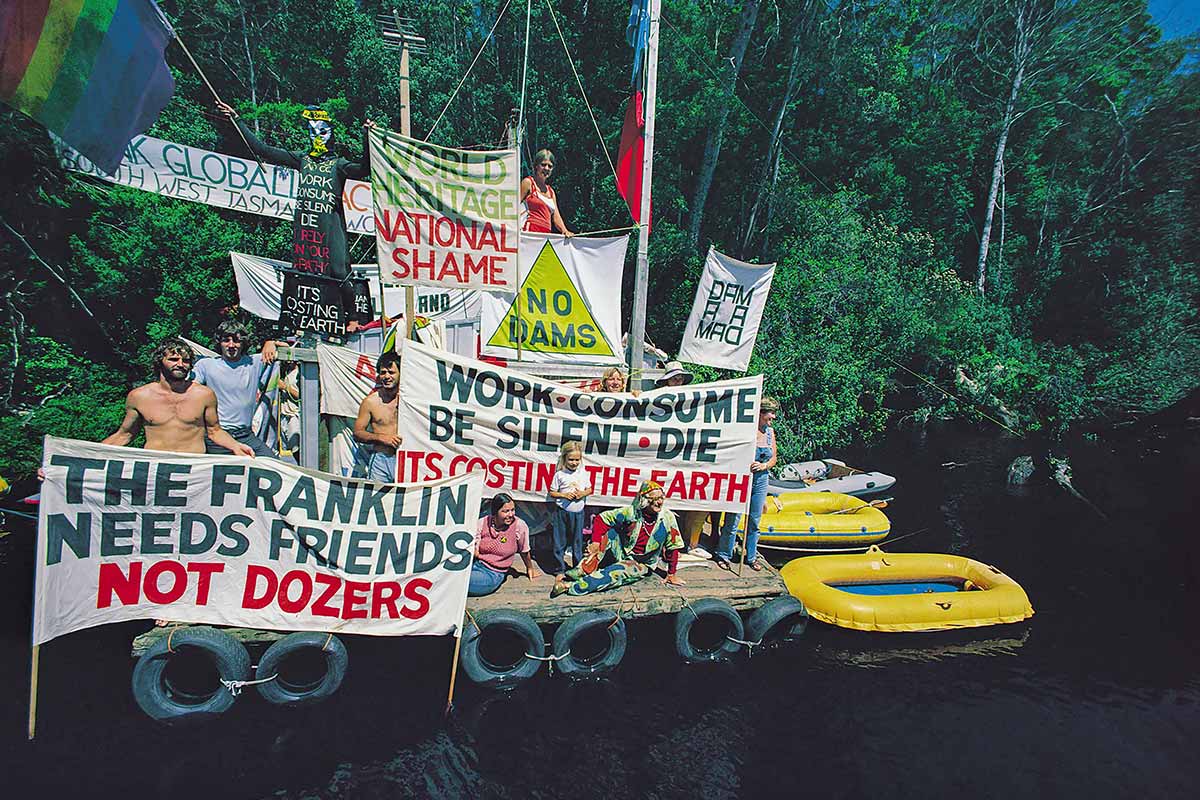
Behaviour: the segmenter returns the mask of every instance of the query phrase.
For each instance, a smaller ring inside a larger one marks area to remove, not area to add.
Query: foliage
[[[723,90],[742,6],[735,0],[665,0],[661,40],[648,335],[663,348],[676,349],[709,244],[738,258],[776,260],[779,266],[753,363],[785,408],[779,426],[784,458],[804,458],[876,435],[895,417],[1010,415],[1014,426],[1051,432],[1159,410],[1196,388],[1200,371],[1197,252],[1200,86],[1195,40],[1162,41],[1143,0],[899,0],[885,3],[781,1],[762,8],[732,97]],[[118,188],[63,173],[43,130],[20,114],[0,110],[0,165],[11,186],[0,203],[0,314],[5,326],[0,374],[0,463],[16,474],[33,469],[44,432],[98,439],[115,428],[125,390],[146,378],[146,358],[158,339],[178,332],[204,342],[218,319],[238,312],[228,251],[277,256],[287,252],[288,224]],[[447,145],[495,146],[527,85],[521,146],[524,163],[541,146],[557,151],[557,191],[572,228],[583,231],[624,227],[630,222],[610,169],[631,89],[626,0],[533,0],[528,72],[524,64],[524,5],[514,2],[497,24],[498,0],[433,0],[399,5],[429,44],[412,62],[412,133]],[[312,102],[331,110],[341,151],[357,158],[363,119],[399,127],[399,53],[385,46],[374,19],[393,7],[378,0],[331,0],[322,4],[257,0],[164,0],[162,6],[215,89],[270,143],[295,148],[304,144],[297,111]],[[177,46],[168,51],[178,90],[150,134],[174,141],[246,156],[245,145],[214,111],[208,87]],[[727,107],[724,142],[695,248],[686,232],[709,128]],[[1038,26],[1016,104],[1008,110],[1022,15],[1033,14]],[[978,256],[993,175],[999,176],[984,295],[974,290]],[[629,309],[633,268],[621,292]]]

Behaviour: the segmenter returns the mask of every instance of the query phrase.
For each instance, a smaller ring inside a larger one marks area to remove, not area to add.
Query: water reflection
[[[822,643],[813,648],[813,658],[825,667],[848,666],[870,669],[886,667],[890,664],[932,662],[962,657],[993,657],[1016,656],[1031,635],[1028,624],[1023,623],[1015,626],[1021,630],[1014,634],[989,633],[972,631],[968,633],[936,632],[925,634],[859,634],[860,639],[865,636],[871,640],[872,648],[856,647],[850,642]],[[895,639],[894,647],[885,639]],[[944,641],[949,636],[955,641]]]

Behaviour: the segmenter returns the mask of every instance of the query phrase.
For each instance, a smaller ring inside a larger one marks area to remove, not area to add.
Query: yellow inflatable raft
[[[841,627],[869,631],[900,632],[924,631],[983,626],[1023,621],[1035,613],[1023,588],[996,568],[961,556],[937,554],[886,553],[873,546],[864,554],[814,556],[795,559],[783,567],[781,574],[791,594],[802,601],[813,618]]]
[[[759,525],[760,543],[769,545],[810,546],[866,545],[883,540],[890,531],[890,522],[883,512],[859,498],[842,493],[789,493],[776,496],[768,496]],[[744,532],[745,522],[744,517],[740,526]]]

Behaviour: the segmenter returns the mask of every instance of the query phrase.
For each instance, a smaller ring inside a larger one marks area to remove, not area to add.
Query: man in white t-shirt
[[[275,360],[276,344],[273,340],[265,342],[261,353],[250,356],[243,354],[249,338],[246,328],[236,321],[226,320],[218,326],[215,336],[220,357],[201,359],[194,367],[193,378],[196,382],[209,387],[217,397],[220,426],[236,440],[252,448],[256,456],[276,458],[277,454],[252,432],[253,416],[258,403],[261,382],[269,365]],[[205,438],[206,452],[212,454],[226,454],[229,450]]]

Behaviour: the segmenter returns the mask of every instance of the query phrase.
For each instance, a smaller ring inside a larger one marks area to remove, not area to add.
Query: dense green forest
[[[777,260],[779,265],[752,366],[781,401],[781,456],[808,458],[881,432],[888,420],[991,416],[1014,430],[1061,434],[1163,409],[1200,384],[1197,248],[1200,208],[1200,79],[1195,40],[1163,40],[1141,0],[663,0],[647,335],[668,352],[677,348],[708,245],[745,260]],[[62,171],[41,127],[5,109],[0,156],[9,187],[0,202],[0,283],[5,355],[0,361],[0,463],[9,479],[34,469],[46,433],[94,440],[114,430],[127,388],[148,378],[148,355],[159,338],[178,333],[204,342],[220,317],[239,313],[228,250],[287,258],[290,224],[112,186]],[[297,111],[305,103],[322,103],[334,113],[343,152],[357,157],[363,118],[398,127],[399,53],[384,46],[374,16],[392,5],[370,0],[166,0],[160,4],[216,89],[274,145],[301,147]],[[568,224],[579,232],[629,225],[605,152],[614,160],[631,79],[627,0],[532,0],[523,162],[543,146],[559,156],[555,184]],[[413,133],[431,140],[455,146],[495,145],[521,99],[526,4],[477,0],[427,0],[399,5],[430,45],[413,59]],[[149,135],[245,157],[245,147],[214,111],[211,95],[178,46],[169,47],[177,93]],[[351,239],[355,259],[370,257],[372,241]],[[479,60],[450,103],[476,53]]]

